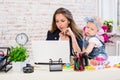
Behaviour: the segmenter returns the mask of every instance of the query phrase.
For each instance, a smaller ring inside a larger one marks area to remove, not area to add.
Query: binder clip
[[[62,71],[62,59],[61,58],[57,61],[53,61],[52,59],[48,59],[50,60],[49,63],[49,68],[50,72],[55,71]]]

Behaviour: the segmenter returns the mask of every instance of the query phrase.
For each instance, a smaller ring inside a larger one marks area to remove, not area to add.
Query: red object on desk
[[[102,61],[107,60],[103,57],[96,57],[95,60],[100,61]]]

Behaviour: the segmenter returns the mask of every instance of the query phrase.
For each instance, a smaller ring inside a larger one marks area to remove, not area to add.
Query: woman
[[[83,43],[82,38],[83,37],[82,34],[83,33],[82,30],[78,29],[76,24],[73,19],[73,17],[70,11],[64,8],[58,8],[55,12],[53,16],[53,18],[51,30],[50,29],[47,33],[47,39],[45,40],[69,40],[70,44],[70,56],[72,57],[74,52],[78,52],[79,53],[81,52]]]

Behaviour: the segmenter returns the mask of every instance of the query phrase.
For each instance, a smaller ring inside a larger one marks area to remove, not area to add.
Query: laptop
[[[34,62],[37,63],[42,63],[40,64],[44,63],[42,64],[47,63],[49,63],[49,60],[52,59],[54,61],[59,61],[57,60],[61,59],[63,63],[70,63],[70,50],[69,41],[57,41],[49,40],[47,41],[32,41],[32,51],[34,58]]]

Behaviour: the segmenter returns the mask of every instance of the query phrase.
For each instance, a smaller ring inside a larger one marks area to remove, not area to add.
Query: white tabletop
[[[40,69],[36,69],[33,73],[23,73],[22,71],[20,72],[11,70],[6,73],[4,72],[0,72],[0,80],[120,80],[120,69],[118,68],[111,68],[100,70],[87,71],[87,70],[79,72],[78,72],[71,70],[64,70],[60,72],[49,72],[49,70],[45,68],[38,68]]]
[[[24,73],[21,71],[14,71],[13,68],[11,70],[6,73],[4,72],[0,72],[0,80],[120,80],[120,68],[115,68],[113,67],[100,70],[94,70],[90,71],[86,70],[85,71],[77,72],[71,69],[64,69],[63,71],[59,72],[49,72],[49,66],[43,65],[35,65],[35,69],[33,73]],[[111,59],[114,62],[116,59],[118,62],[118,58],[113,60],[112,56]]]

